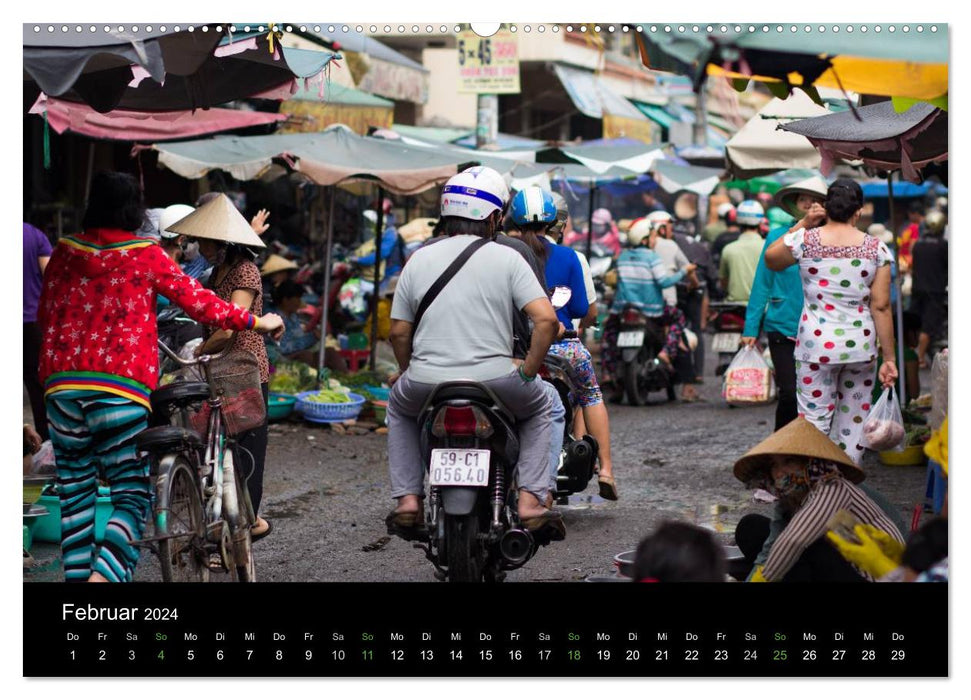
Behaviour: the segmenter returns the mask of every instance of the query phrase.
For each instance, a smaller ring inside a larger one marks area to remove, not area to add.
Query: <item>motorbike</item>
[[[715,372],[716,376],[720,376],[724,374],[735,355],[738,351],[745,324],[747,305],[734,302],[711,302],[709,308],[711,315],[708,326],[714,330],[712,345],[712,350],[718,354],[718,360]]]
[[[488,387],[472,381],[454,381],[437,385],[419,415],[421,455],[427,469],[429,492],[425,529],[418,532],[416,544],[436,568],[437,578],[451,582],[474,581],[501,582],[508,572],[521,567],[538,552],[539,548],[564,537],[551,527],[532,532],[523,527],[518,516],[518,490],[516,482],[516,468],[520,445],[513,414]]]
[[[658,353],[664,348],[664,329],[653,319],[643,314],[633,306],[626,306],[621,314],[619,330],[616,343],[618,355],[616,387],[614,401],[622,401],[625,393],[631,405],[637,406],[646,404],[649,393],[665,390],[668,402],[676,398],[674,386],[676,377],[673,369],[658,359]]]
[[[158,340],[168,347],[177,349],[181,349],[192,340],[203,338],[204,334],[203,326],[186,315],[182,309],[175,305],[171,305],[161,310],[157,315]],[[159,361],[160,375],[177,370],[178,366],[160,350],[159,355]]]
[[[453,381],[438,385],[430,395],[419,414],[421,456],[427,468],[429,492],[425,529],[417,532],[417,544],[436,568],[436,577],[451,582],[485,581],[498,582],[504,580],[507,572],[521,567],[544,546],[563,538],[562,533],[550,527],[532,532],[523,527],[518,516],[518,490],[516,482],[516,468],[520,446],[514,415],[487,386],[471,381]],[[569,298],[569,288],[558,288],[554,293],[553,304],[563,306]]]

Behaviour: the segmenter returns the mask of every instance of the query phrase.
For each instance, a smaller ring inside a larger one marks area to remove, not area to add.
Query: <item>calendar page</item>
[[[949,25],[945,22],[837,22],[840,13],[789,23],[663,21],[645,4],[617,22],[401,21],[217,22],[23,22],[24,357],[23,676],[30,678],[938,678],[950,676],[948,578]],[[744,351],[774,389],[766,402],[729,405],[720,391],[727,368]],[[286,19],[352,19],[353,10],[316,7]],[[223,7],[220,19],[254,19]]]

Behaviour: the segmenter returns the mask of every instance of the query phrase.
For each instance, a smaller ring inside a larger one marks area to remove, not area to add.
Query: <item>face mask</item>
[[[773,480],[774,491],[777,497],[793,505],[797,505],[801,503],[810,489],[810,485],[808,477],[804,474],[783,474]]]

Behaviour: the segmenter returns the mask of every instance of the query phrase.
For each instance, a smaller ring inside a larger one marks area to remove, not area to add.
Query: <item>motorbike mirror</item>
[[[554,290],[551,296],[551,302],[555,310],[556,309],[560,309],[566,306],[572,296],[572,291],[569,287],[561,286],[557,286]]]

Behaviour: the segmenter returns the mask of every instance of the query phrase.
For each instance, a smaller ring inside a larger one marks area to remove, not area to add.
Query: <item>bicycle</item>
[[[255,582],[251,528],[256,519],[248,491],[236,463],[238,444],[227,434],[222,413],[222,400],[213,383],[210,364],[228,354],[232,345],[219,353],[202,355],[194,360],[184,360],[159,340],[159,348],[174,362],[183,368],[201,367],[205,381],[184,381],[167,385],[152,393],[153,412],[179,424],[160,425],[143,430],[136,439],[139,449],[150,454],[153,470],[157,473],[153,511],[155,536],[134,543],[150,546],[159,558],[163,582],[187,581],[208,582],[211,571],[227,571],[233,579],[242,582]],[[210,410],[205,438],[189,426],[189,407],[207,401]]]

